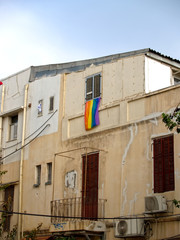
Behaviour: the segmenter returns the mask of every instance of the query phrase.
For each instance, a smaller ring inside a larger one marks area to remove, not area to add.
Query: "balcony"
[[[51,214],[52,216],[51,221],[53,224],[56,223],[72,220],[79,219],[83,219],[96,220],[96,218],[103,220],[103,219],[105,216],[105,206],[106,200],[102,199],[99,199],[98,201],[97,212],[97,217],[93,217],[94,213],[94,210],[91,206],[89,202],[88,208],[89,212],[85,214],[85,207],[83,207],[83,202],[81,197],[78,198],[75,198],[63,199],[51,201]],[[87,203],[86,205],[86,210],[87,208]]]
[[[97,205],[92,204],[90,201],[85,200],[80,197],[79,198],[75,198],[63,199],[51,201],[51,225],[50,230],[51,232],[74,231],[81,231],[79,230],[89,231],[104,232],[106,227],[105,226],[104,220],[103,220],[105,216],[105,206],[106,200],[102,199],[98,199],[97,204]]]

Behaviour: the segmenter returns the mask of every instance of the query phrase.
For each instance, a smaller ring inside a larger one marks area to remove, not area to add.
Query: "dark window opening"
[[[34,187],[38,187],[41,183],[41,165],[37,165],[36,168],[36,184],[35,182]]]
[[[47,182],[44,184],[49,185],[50,185],[52,181],[52,163],[47,163]]]
[[[43,112],[43,100],[39,100],[38,105],[38,109],[37,107],[38,111],[38,116],[42,116]]]
[[[18,125],[18,115],[15,115],[11,117],[10,122],[11,120],[10,127],[10,140],[14,140],[17,139]]]
[[[54,96],[50,97],[49,102],[49,110],[50,112],[54,110],[54,97],[52,97]]]
[[[174,85],[180,84],[180,78],[178,78],[174,77]]]

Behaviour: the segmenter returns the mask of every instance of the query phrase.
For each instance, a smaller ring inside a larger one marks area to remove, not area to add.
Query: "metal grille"
[[[51,216],[52,214],[51,222],[54,224],[64,221],[73,220],[77,218],[83,218],[82,215],[82,198],[78,197],[80,198],[73,198],[57,200],[51,201]],[[98,218],[102,218],[102,221],[105,216],[105,206],[106,200],[102,199],[99,199],[98,202]]]

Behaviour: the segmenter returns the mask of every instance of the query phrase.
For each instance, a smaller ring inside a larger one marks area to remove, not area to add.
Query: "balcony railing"
[[[51,201],[51,216],[52,214],[51,222],[54,224],[64,221],[68,221],[78,219],[84,219],[84,218],[88,219],[88,216],[84,217],[83,218],[82,207],[83,202],[81,197],[78,198],[75,198],[63,199]],[[97,218],[100,218],[102,221],[105,216],[105,206],[106,200],[102,199],[99,199],[98,201],[97,212]],[[91,212],[90,214],[89,212],[89,216],[92,216]],[[92,217],[89,217],[89,219],[92,219]]]

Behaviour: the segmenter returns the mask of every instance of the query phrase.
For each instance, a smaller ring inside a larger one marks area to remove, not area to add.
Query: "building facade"
[[[178,239],[180,210],[172,203],[174,199],[180,200],[179,180],[180,135],[169,131],[162,122],[162,112],[173,112],[180,102],[180,61],[171,58],[149,49],[142,49],[137,51],[70,63],[32,67],[2,80],[1,93],[0,135],[1,139],[1,171],[8,171],[1,178],[2,185],[8,184],[7,188],[1,192],[1,202],[10,200],[9,213],[6,218],[5,231],[10,231],[16,223],[18,227],[17,239],[21,239],[26,232],[31,230],[42,224],[38,235],[39,239],[52,239],[58,236],[71,236],[77,239],[115,239],[119,238],[154,239]]]

